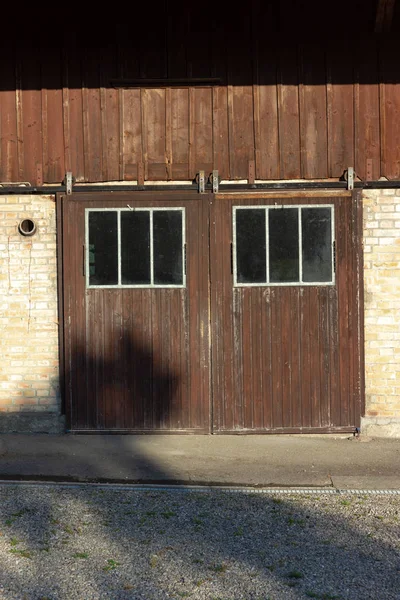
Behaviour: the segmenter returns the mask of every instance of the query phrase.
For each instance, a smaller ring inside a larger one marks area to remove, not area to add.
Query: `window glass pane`
[[[89,232],[89,285],[113,285],[118,284],[118,270],[117,225],[117,212],[102,211],[96,212],[91,211],[88,218]]]
[[[266,283],[266,242],[265,219],[265,209],[236,209],[236,259],[237,283]]]
[[[150,215],[149,211],[121,211],[121,283],[126,285],[141,284],[151,284],[150,261]]]
[[[153,211],[153,249],[154,271],[154,284],[175,285],[183,285],[182,230],[182,211],[178,210],[172,211]]]
[[[303,282],[323,282],[332,281],[332,259],[331,208],[305,208],[301,210],[302,216],[302,258]]]
[[[299,282],[299,246],[298,223],[298,208],[278,209],[271,209],[268,211],[269,217],[269,250],[270,272],[270,283],[291,282]]]

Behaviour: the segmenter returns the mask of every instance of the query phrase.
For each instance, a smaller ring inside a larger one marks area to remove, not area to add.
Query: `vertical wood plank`
[[[297,52],[295,48],[286,48],[281,50],[279,58],[278,77],[278,117],[279,139],[280,175],[281,179],[293,179],[301,177],[300,153],[299,118],[298,79],[297,70],[293,68],[297,63]]]
[[[353,51],[351,46],[330,48],[327,55],[327,75],[329,83],[327,91],[328,99],[328,130],[329,140],[328,155],[329,177],[339,178],[349,166],[354,166],[355,155],[354,150],[354,85],[353,62]]]
[[[397,74],[398,66],[396,45],[394,45],[389,42],[385,42],[380,49],[380,55],[379,64],[381,85],[380,102],[381,126],[381,153],[382,171],[381,175],[391,179],[400,179],[400,96],[398,92],[398,78]]]
[[[144,157],[142,153],[142,136],[143,126],[146,122],[141,111],[141,90],[136,89],[122,91],[122,108],[121,106],[123,136],[121,141],[123,158],[123,179],[128,180],[132,180],[137,178],[137,163],[142,162]],[[143,120],[138,117],[141,115]]]
[[[167,68],[168,78],[185,78],[188,73],[187,57],[188,47],[188,31],[189,19],[188,15],[189,5],[179,3],[169,2],[167,12]]]
[[[212,51],[212,42],[211,29],[206,19],[199,18],[199,13],[191,8],[188,13],[187,56],[187,75],[192,78],[205,77],[210,77],[212,69],[211,61]],[[209,19],[213,18],[211,14]]]
[[[41,74],[40,57],[37,50],[32,50],[30,53],[24,52],[23,60],[21,56],[22,111],[23,157],[23,166],[24,178],[32,183],[36,183],[36,173],[37,163],[42,163],[42,154],[43,150],[42,141],[42,101],[41,92],[38,88],[37,82],[41,80]]]
[[[303,427],[311,427],[311,415],[312,411],[311,396],[311,384],[310,361],[312,350],[312,344],[310,336],[310,325],[311,321],[310,308],[310,287],[304,286],[300,291],[300,314],[301,322],[300,333],[301,355],[301,372],[302,376],[301,383],[301,421]]]
[[[273,352],[271,330],[271,289],[267,287],[263,292],[263,309],[261,317],[261,326],[263,345],[263,358],[261,374],[262,379],[263,401],[263,427],[269,429],[273,428],[273,412],[272,408],[273,404],[272,356]]]
[[[141,27],[137,32],[140,61],[140,78],[163,78],[167,77],[168,70],[167,49],[167,29],[166,25],[167,21],[166,4],[163,2],[158,5],[156,11],[152,4],[142,8],[141,18],[143,23],[151,23],[151,35],[146,27]]]
[[[263,372],[263,361],[265,341],[263,337],[262,320],[262,313],[264,309],[263,302],[263,290],[261,288],[254,290],[251,301],[252,327],[251,325],[252,345],[252,407],[253,429],[262,429],[264,421],[264,413],[263,406],[265,401],[263,383],[264,383]]]
[[[351,204],[344,199],[340,203],[340,221],[338,224],[338,235],[336,243],[337,280],[338,290],[338,308],[339,322],[338,326],[339,334],[339,366],[340,398],[340,424],[348,425],[349,413],[349,382],[348,333],[349,317],[348,292],[348,263],[349,247],[347,231],[348,225],[351,220],[348,206]]]
[[[277,72],[277,63],[276,50],[266,34],[273,30],[272,24],[273,14],[272,6],[259,0],[252,0],[252,34],[253,56],[253,90],[254,112],[255,155],[256,167],[256,179],[279,179],[279,154],[278,121]]]
[[[145,178],[151,180],[165,180],[167,175],[166,158],[166,119],[165,96],[165,89],[148,89],[142,90],[141,101],[141,108],[143,116],[143,145],[144,151],[143,155],[145,167]]]
[[[0,178],[3,181],[18,181],[19,177],[18,166],[17,116],[16,101],[16,69],[15,52],[10,49],[3,49],[0,58],[0,71],[2,74],[2,83],[0,89]]]
[[[302,45],[299,50],[300,74],[300,84],[299,91],[300,109],[301,163],[302,177],[306,179],[323,178],[327,177],[327,117],[325,75],[325,56],[322,48],[311,45]]]
[[[231,145],[231,168],[230,173],[232,179],[247,179],[248,173],[248,164],[250,160],[254,160],[254,152],[253,93],[252,86],[247,86],[233,85],[228,87],[228,94],[230,94],[230,100],[231,110],[229,116],[231,123],[232,139],[228,140]]]
[[[378,180],[381,174],[380,153],[380,128],[379,105],[378,60],[377,46],[370,41],[366,43],[361,43],[357,48],[355,68],[355,170],[357,175],[363,180],[369,179]],[[369,170],[367,161],[371,161]]]
[[[301,354],[300,323],[301,319],[300,310],[300,287],[295,287],[291,289],[291,301],[290,299],[291,312],[290,319],[292,331],[291,358],[290,368],[291,384],[291,410],[292,420],[291,425],[294,427],[300,427],[303,425],[302,420],[302,406],[301,383],[303,375],[301,368]]]
[[[42,111],[43,133],[43,178],[45,183],[53,183],[62,182],[64,175],[65,160],[64,151],[64,142],[63,137],[60,133],[63,122],[63,100],[61,71],[61,54],[60,50],[52,47],[51,51],[42,52]]]
[[[291,398],[294,391],[292,388],[292,377],[291,373],[292,367],[292,326],[293,328],[292,315],[291,290],[288,286],[281,289],[281,300],[280,304],[281,318],[281,344],[280,353],[282,380],[282,427],[292,427],[292,403]]]
[[[320,388],[319,397],[320,426],[325,427],[329,427],[330,423],[330,406],[331,392],[329,382],[329,375],[331,367],[329,360],[329,288],[321,287],[318,289],[320,314],[319,325],[320,352],[319,355],[320,360],[319,369]]]
[[[101,181],[103,173],[103,144],[100,87],[100,72],[99,57],[95,49],[93,50],[87,50],[84,55],[83,78],[83,87],[82,91],[83,97],[84,148],[85,156],[85,174],[87,182],[92,182]]]
[[[243,391],[242,398],[239,398],[243,407],[243,423],[240,424],[243,429],[253,429],[254,425],[253,406],[254,401],[253,388],[253,363],[254,355],[253,351],[254,329],[254,323],[255,316],[252,310],[252,291],[247,288],[239,290],[241,301],[241,312],[244,318],[242,319],[241,326],[242,334],[241,338],[242,358],[241,364],[237,365],[243,374]]]
[[[74,40],[71,40],[65,51],[65,75],[64,86],[65,92],[63,96],[64,100],[64,105],[63,107],[66,112],[64,120],[65,152],[67,159],[68,170],[72,172],[78,183],[85,181],[84,141],[83,136],[83,115],[82,82],[82,71],[81,58],[79,52],[74,45]]]
[[[276,56],[273,50],[262,46],[258,48],[258,53],[256,73],[257,78],[254,85],[254,107],[255,141],[256,179],[279,179],[279,150],[278,127],[278,103],[276,73]]]
[[[171,141],[172,179],[177,180],[189,180],[189,93],[188,89],[170,89],[171,101]]]
[[[308,366],[310,385],[310,406],[311,410],[310,419],[312,427],[320,427],[321,423],[320,414],[321,407],[320,406],[321,395],[320,384],[320,355],[321,351],[320,342],[320,313],[319,292],[318,287],[315,291],[311,288],[309,295],[309,322],[307,334],[310,341],[310,352]]]
[[[166,115],[165,120],[165,137],[166,135],[165,150],[166,165],[167,175],[167,179],[172,180],[172,116],[171,93],[171,89],[166,88],[165,93],[165,111]]]
[[[138,179],[137,164],[143,162],[142,149],[142,120],[140,96],[140,89],[121,89],[118,91],[119,111],[120,163],[119,168],[121,180],[129,181]],[[129,29],[127,25],[120,25],[119,30],[118,61],[118,75],[123,79],[138,78],[140,74],[140,60],[139,37],[129,35]]]
[[[183,290],[174,290],[170,297],[170,327],[169,336],[170,344],[169,385],[168,393],[169,401],[168,413],[169,419],[169,426],[175,429],[183,428],[182,388],[184,381],[184,371],[182,368],[182,358],[188,359],[188,355],[184,348],[184,340],[181,329],[182,319],[182,300]]]
[[[218,86],[213,88],[212,92],[213,96],[213,167],[217,169],[221,178],[226,179],[230,178],[229,159],[228,117],[228,95],[226,87]]]
[[[144,369],[146,373],[146,377],[142,380],[141,395],[141,401],[143,408],[143,428],[150,430],[153,426],[153,374],[154,370],[153,359],[153,321],[156,317],[156,313],[153,310],[153,299],[154,295],[151,290],[142,290],[141,297],[140,313],[137,313],[134,325],[136,330],[139,327],[142,331],[142,342],[138,347],[143,359],[143,364],[139,365],[140,370]],[[135,408],[135,418],[139,418],[140,411],[139,407]],[[134,303],[133,297],[130,302]]]
[[[102,165],[103,179],[106,181],[117,181],[119,177],[120,144],[119,125],[120,118],[119,91],[111,87],[109,81],[117,76],[116,52],[114,48],[110,47],[105,50],[103,54],[100,72],[100,95],[101,117],[102,143]]]
[[[283,381],[282,362],[282,317],[281,313],[282,299],[282,288],[275,287],[271,289],[271,322],[270,327],[272,342],[272,367],[271,371],[273,383],[272,409],[273,417],[273,428],[283,428],[283,409],[282,386]]]
[[[191,105],[190,118],[194,121],[190,123],[191,141],[191,167],[196,173],[200,170],[204,170],[206,178],[211,173],[213,165],[212,144],[212,92],[210,88],[196,88],[191,90]]]
[[[254,150],[255,145],[254,132],[254,111],[253,100],[251,27],[250,16],[246,14],[241,24],[238,43],[231,48],[228,57],[228,107],[229,129],[230,159],[230,178],[235,179],[248,179],[248,162],[255,159]],[[237,23],[230,21],[232,32],[238,27]]]
[[[213,134],[212,138],[213,154],[213,169],[217,169],[221,178],[226,179],[230,179],[229,140],[228,107],[227,70],[226,43],[226,35],[223,12],[219,6],[213,13],[211,45],[212,61],[212,77],[220,78],[221,85],[213,86],[212,92],[213,120]]]
[[[23,120],[22,84],[21,59],[20,53],[17,50],[15,63],[16,79],[16,113],[17,135],[17,148],[18,170],[18,181],[24,181],[25,174],[24,153],[24,143]]]

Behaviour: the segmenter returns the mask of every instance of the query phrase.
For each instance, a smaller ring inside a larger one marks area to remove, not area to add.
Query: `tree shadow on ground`
[[[46,488],[9,486],[1,489],[0,519],[2,576],[0,586],[5,598],[53,599],[90,598],[220,598],[231,600],[242,597],[259,600],[287,598],[354,599],[399,599],[399,520],[400,498],[394,497],[324,495],[296,496],[217,492],[137,491],[121,487],[117,490],[94,488]]]
[[[68,600],[75,598],[132,598],[150,600],[187,597],[232,600],[243,597],[254,600],[315,598],[324,599],[399,599],[400,574],[399,525],[400,499],[369,496],[276,496],[240,493],[134,490],[121,486],[117,489],[92,487],[40,487],[21,484],[0,487],[0,591],[4,598]],[[144,412],[146,402],[154,403],[154,388],[171,390],[158,406],[160,423],[174,410],[174,398],[181,373],[157,371],[157,361],[144,345],[122,335],[115,344],[113,358],[106,361],[102,354],[87,356],[77,349],[72,365],[74,369],[84,368],[83,379],[89,382],[100,376],[104,382],[103,407],[111,399],[110,411],[123,386],[133,404],[138,397]],[[50,457],[46,453],[46,435],[37,445],[37,458],[52,462],[54,473],[61,469],[59,462],[82,446],[71,464],[77,473],[122,480],[135,464],[137,478],[171,481],[175,475],[141,449],[138,435],[125,444],[126,437],[100,436],[90,445],[86,437],[66,437],[67,454]],[[149,372],[155,380],[148,381]]]

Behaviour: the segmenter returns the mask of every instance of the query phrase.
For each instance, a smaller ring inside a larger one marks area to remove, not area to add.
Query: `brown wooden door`
[[[360,264],[361,214],[360,202],[356,197],[307,198],[261,198],[255,194],[246,198],[226,194],[212,201],[210,219],[213,415],[213,432],[299,432],[350,431],[359,426],[362,397],[361,340],[362,329],[360,299],[362,277]],[[332,221],[331,231],[327,223],[330,214]]]
[[[64,352],[66,409],[69,427],[73,431],[104,430],[209,432],[209,323],[208,200],[196,194],[100,193],[61,197],[63,226]]]

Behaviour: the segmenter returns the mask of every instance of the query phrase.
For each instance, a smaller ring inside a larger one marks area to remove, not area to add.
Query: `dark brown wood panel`
[[[65,163],[64,150],[64,140],[62,135],[54,135],[54,127],[63,122],[62,80],[60,71],[61,51],[55,51],[50,57],[46,57],[42,62],[42,110],[43,142],[43,181],[61,181],[64,176],[64,167]],[[55,85],[49,89],[46,88],[46,82],[51,82]]]
[[[100,73],[100,100],[101,120],[102,142],[102,177],[108,181],[118,181],[120,176],[119,166],[120,162],[120,132],[119,91],[110,87],[108,83],[110,79],[116,72],[117,63],[116,52],[112,52],[108,50],[103,57]]]
[[[255,153],[257,179],[279,179],[279,146],[278,123],[278,103],[276,73],[277,67],[276,50],[268,46],[261,40],[255,51],[256,55],[254,66],[254,84],[253,88],[254,104]]]
[[[357,175],[363,180],[375,180],[379,178],[381,172],[380,139],[379,96],[378,57],[376,45],[370,42],[361,43],[356,52],[355,86],[355,170]]]
[[[81,56],[78,49],[73,44],[73,40],[67,45],[63,55],[65,68],[63,85],[64,133],[66,165],[65,171],[72,171],[77,182],[85,182],[85,164],[84,157],[87,152],[87,147],[85,146],[83,122],[83,86]],[[49,131],[49,135],[55,134],[55,130]]]
[[[170,141],[171,147],[170,151],[171,171],[171,179],[178,180],[189,180],[189,129],[188,125],[189,121],[189,89],[172,89],[170,92],[170,116],[169,121],[171,130],[170,133]]]
[[[190,136],[191,140],[190,149],[190,173],[195,173],[199,170],[204,170],[208,177],[213,168],[213,157],[212,134],[213,123],[212,114],[212,88],[199,88],[197,89],[190,89]]]
[[[117,194],[111,196],[90,194],[63,198],[64,244],[64,313],[67,415],[71,430],[190,431],[209,432],[210,404],[209,397],[208,280],[208,197],[173,194],[166,197],[161,195]],[[133,207],[184,207],[186,216],[186,268],[187,286],[183,288],[124,289],[86,288],[83,267],[84,252],[85,208],[126,207],[127,203]]]
[[[137,179],[138,175],[137,170],[137,164],[142,162],[143,157],[142,150],[142,136],[143,126],[139,114],[143,118],[141,110],[141,90],[133,89],[135,90],[121,90],[120,95],[120,100],[122,139],[121,137],[122,149],[122,179],[127,180],[132,180]]]
[[[14,53],[10,49],[4,50],[0,53],[0,69],[4,83],[8,83],[0,93],[0,162],[1,180],[10,182],[19,180],[18,165],[18,149],[16,91],[16,69]]]
[[[60,183],[66,171],[72,171],[77,182],[130,181],[140,179],[143,167],[145,180],[192,180],[200,169],[218,169],[224,179],[251,179],[249,164],[255,163],[255,179],[336,179],[351,165],[361,179],[400,178],[399,90],[398,41],[379,39],[337,41],[328,37],[316,46],[305,39],[274,37],[273,23],[278,16],[272,5],[253,0],[245,17],[240,19],[213,7],[209,20],[200,19],[190,6],[165,7],[152,21],[153,36],[141,31],[133,35],[129,24],[110,27],[104,45],[96,37],[75,32],[33,44],[3,44],[0,90],[1,146],[0,181],[29,181],[34,184]],[[194,87],[187,78],[211,78],[214,82]],[[148,78],[159,78],[158,88],[150,84]],[[171,79],[182,79],[182,84],[171,84]]]
[[[143,156],[145,171],[145,179],[152,180],[163,180],[168,179],[168,175],[166,153],[166,89],[147,89],[142,91],[141,96],[141,105],[143,141]],[[133,119],[137,119],[137,115],[133,114]]]
[[[380,86],[381,139],[382,147],[381,151],[382,161],[382,173],[389,179],[398,179],[400,175],[400,99],[398,79],[397,75],[398,63],[398,53],[394,44],[387,44],[381,49],[380,56],[380,72],[382,80],[388,82]]]
[[[360,243],[359,206],[356,198],[347,197],[301,198],[258,197],[254,194],[246,200],[239,195],[224,195],[216,199],[211,206],[211,281],[213,416],[214,431],[218,433],[258,431],[265,432],[350,431],[359,426],[360,409],[362,402],[360,349],[362,344],[360,322],[360,287],[363,279],[359,264]],[[230,251],[232,240],[232,206],[277,205],[308,204],[330,204],[334,205],[336,246],[336,283],[328,286],[307,286],[233,287]]]
[[[299,90],[301,135],[301,155],[302,177],[306,179],[324,178],[327,171],[327,148],[328,144],[327,133],[327,120],[326,87],[322,81],[326,72],[325,55],[321,48],[311,45],[303,45],[299,51],[300,73],[300,86]]]
[[[290,47],[280,52],[278,71],[278,108],[279,120],[278,124],[279,138],[280,162],[280,178],[283,179],[301,178],[300,149],[299,97],[298,61],[297,48]]]
[[[88,50],[83,57],[83,87],[82,91],[83,99],[83,123],[84,143],[86,150],[84,158],[86,179],[89,181],[97,181],[102,179],[105,174],[103,170],[103,140],[103,127],[104,119],[102,116],[101,105],[100,74],[101,64],[99,54],[94,50]]]
[[[329,48],[327,56],[327,91],[328,113],[328,134],[329,138],[328,161],[329,176],[335,178],[340,177],[347,168],[354,165],[354,76],[353,47],[345,43],[338,47]]]
[[[20,107],[21,111],[22,135],[20,150],[23,154],[24,175],[31,184],[36,185],[38,169],[42,170],[43,164],[43,141],[42,118],[42,97],[41,90],[36,85],[41,76],[41,71],[40,64],[34,55],[26,56],[21,49],[18,59],[20,62],[19,66],[21,78],[20,82],[21,86],[21,102]]]

